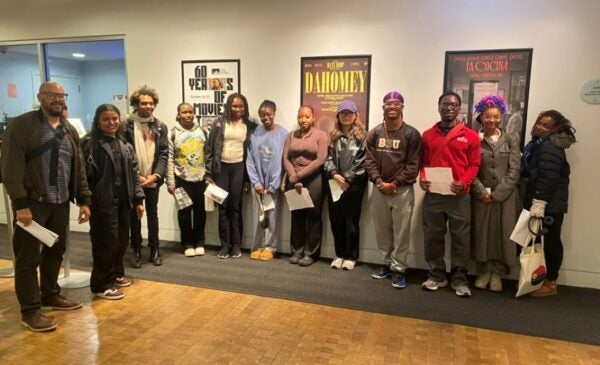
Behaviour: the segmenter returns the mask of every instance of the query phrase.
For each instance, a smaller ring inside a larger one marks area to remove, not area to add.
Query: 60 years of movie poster
[[[183,101],[193,105],[198,123],[206,128],[210,128],[213,122],[216,118],[224,113],[224,108],[228,95],[233,93],[240,92],[240,60],[212,60],[208,61],[182,61],[182,79]]]
[[[362,55],[358,56],[301,57],[301,103],[313,106],[316,125],[323,130],[328,131],[334,126],[337,109],[341,101],[348,99],[354,101],[357,105],[358,111],[364,124],[368,127],[371,55]]]

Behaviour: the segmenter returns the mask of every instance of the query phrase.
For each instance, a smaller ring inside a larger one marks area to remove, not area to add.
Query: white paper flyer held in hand
[[[37,222],[33,221],[27,227],[21,222],[17,220],[17,225],[23,229],[49,247],[52,247],[58,239],[59,235],[53,232],[38,224]]]
[[[182,187],[175,189],[173,194],[175,198],[176,205],[178,210],[181,210],[186,208],[192,205],[193,203],[191,199],[184,189]]]
[[[309,208],[313,208],[314,206],[312,199],[311,199],[308,191],[306,188],[302,188],[301,195],[294,189],[285,192],[286,199],[289,207],[290,211],[301,209]]]
[[[228,192],[214,184],[210,183],[207,187],[204,193],[204,195],[219,204],[223,204],[228,195]]]
[[[272,210],[275,209],[275,204],[272,195],[267,193],[268,194],[263,194],[262,197],[263,210],[266,211]]]
[[[450,167],[425,167],[426,180],[431,183],[429,190],[429,192],[434,193],[445,195],[455,195],[451,190],[451,185],[453,181],[452,171]]]
[[[341,197],[342,193],[343,195],[344,190],[342,190],[338,183],[333,179],[328,180],[331,193],[333,202],[337,202]]]

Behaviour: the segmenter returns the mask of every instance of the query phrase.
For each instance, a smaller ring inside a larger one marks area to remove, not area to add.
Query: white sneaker
[[[435,291],[439,289],[440,288],[447,286],[448,284],[447,280],[445,279],[442,281],[436,281],[430,278],[429,278],[424,282],[422,284],[422,288],[429,291]]]
[[[451,285],[452,289],[454,289],[457,296],[467,298],[471,296],[471,292],[469,287],[468,285],[464,283],[459,283],[461,284],[453,284]]]
[[[193,248],[186,248],[184,252],[184,255],[187,257],[194,257],[195,255],[195,249]]]
[[[355,268],[356,262],[357,261],[351,260],[344,260],[342,265],[342,269],[347,270],[352,270]]]
[[[331,263],[331,268],[340,269],[341,269],[344,261],[340,258],[339,257],[335,257]]]
[[[204,247],[196,247],[195,250],[195,256],[203,256],[205,253]]]
[[[121,299],[125,296],[122,292],[115,288],[110,288],[112,289],[108,289],[103,292],[95,293],[95,296],[105,299],[110,300],[117,300]]]

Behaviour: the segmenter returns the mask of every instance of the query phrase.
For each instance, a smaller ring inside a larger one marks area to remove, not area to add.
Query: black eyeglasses
[[[48,98],[52,100],[67,100],[68,96],[68,94],[66,93],[59,93],[47,92],[43,92],[44,95]]]

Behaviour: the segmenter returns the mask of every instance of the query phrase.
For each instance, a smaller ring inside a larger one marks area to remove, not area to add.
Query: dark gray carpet
[[[408,287],[401,290],[392,288],[390,280],[374,280],[369,276],[374,267],[367,265],[359,265],[351,272],[331,269],[328,260],[319,261],[307,268],[289,264],[285,255],[270,262],[251,261],[247,252],[239,259],[220,260],[216,256],[215,248],[207,248],[206,256],[190,258],[184,257],[178,244],[168,241],[161,250],[165,262],[159,268],[146,263],[142,269],[126,269],[127,275],[134,278],[251,294],[401,316],[456,324],[595,345],[600,345],[600,290],[560,286],[558,296],[544,298],[514,298],[515,281],[505,281],[506,292],[499,294],[473,289],[473,296],[468,299],[458,298],[449,287],[441,289],[437,292],[426,292],[420,288],[420,283],[427,278],[424,270],[410,270],[407,277],[409,282]],[[90,271],[92,262],[88,234],[71,233],[71,267]],[[0,225],[0,257],[7,258],[7,231],[5,225]],[[144,259],[147,260],[148,249],[144,248]]]

